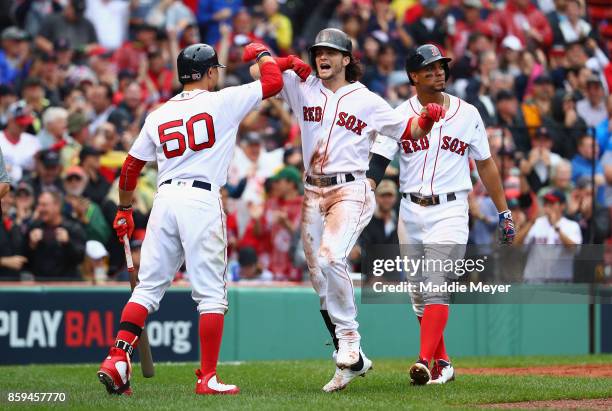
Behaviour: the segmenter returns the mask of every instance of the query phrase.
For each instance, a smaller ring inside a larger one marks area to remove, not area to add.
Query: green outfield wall
[[[114,340],[123,306],[129,297],[129,290],[126,284],[105,287],[69,286],[37,285],[0,287],[0,364],[96,362],[105,355]],[[331,340],[320,317],[318,298],[310,287],[260,287],[233,286],[228,289],[230,307],[226,319],[221,361],[329,358],[332,351]],[[549,305],[469,305],[453,304],[445,336],[450,356],[551,355],[587,354],[589,350],[589,321],[588,306],[583,304]],[[166,294],[159,311],[151,315],[147,322],[147,330],[156,361],[194,361],[198,359],[198,315],[188,287],[172,287]],[[371,357],[416,357],[419,344],[418,324],[409,304],[359,304],[359,320],[363,348]],[[598,305],[596,324],[603,324],[610,315]],[[596,326],[595,341],[605,334],[606,327]],[[360,302],[360,292],[356,289],[356,299]]]

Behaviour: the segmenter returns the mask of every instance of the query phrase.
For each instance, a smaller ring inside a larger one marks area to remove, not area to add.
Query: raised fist
[[[445,117],[446,110],[441,105],[434,103],[430,103],[425,106],[423,111],[421,113],[421,117],[427,118],[436,122]]]
[[[244,62],[248,62],[254,60],[258,58],[260,54],[265,52],[269,53],[269,50],[263,44],[254,42],[250,43],[244,47],[242,59]]]
[[[292,63],[292,70],[299,76],[302,81],[304,81],[308,78],[312,71],[311,67],[299,58],[294,55],[290,56]]]

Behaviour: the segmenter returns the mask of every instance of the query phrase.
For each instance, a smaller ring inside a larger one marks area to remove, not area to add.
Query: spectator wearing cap
[[[41,193],[46,190],[54,190],[59,192],[63,192],[63,185],[60,176],[62,169],[59,152],[47,149],[38,152],[36,163],[36,176],[31,180],[31,184],[34,191],[35,198],[38,198]]]
[[[34,170],[34,158],[41,148],[39,141],[34,135],[30,134],[25,131],[32,123],[34,119],[28,106],[23,102],[15,102],[8,108],[7,126],[4,130],[0,131],[0,147],[4,155],[6,165],[9,169],[9,173],[13,181],[17,182],[21,180],[24,174],[28,174]]]
[[[525,46],[548,47],[552,44],[553,36],[552,30],[546,17],[530,0],[508,0],[504,9],[499,10],[492,14],[489,18],[495,33],[499,33],[501,39],[508,35],[513,35],[519,38]]]
[[[575,155],[578,138],[587,132],[587,125],[583,118],[577,113],[574,93],[568,92],[562,92],[557,94],[553,100],[553,113],[552,118],[557,128],[548,130],[553,134],[554,145],[553,150],[566,158],[571,158]],[[605,148],[605,146],[600,147],[601,153]]]
[[[551,78],[547,73],[543,73],[534,80],[532,93],[525,101],[522,105],[522,110],[526,125],[530,129],[532,135],[536,128],[543,125],[550,128],[552,124],[552,106],[555,89]]]
[[[605,95],[600,78],[596,75],[592,75],[587,79],[586,92],[586,96],[576,103],[576,109],[579,115],[585,120],[588,127],[597,127],[602,122],[608,118],[608,112],[606,106]]]
[[[591,25],[582,18],[582,7],[579,0],[566,0],[563,16],[559,23],[559,29],[563,37],[564,43],[569,43],[586,39],[591,34]]]
[[[106,244],[110,238],[111,230],[105,219],[100,207],[89,199],[84,196],[84,190],[88,183],[87,175],[81,166],[72,166],[67,168],[64,176],[64,180],[65,201],[68,208],[66,214],[82,224],[85,230],[87,240],[95,240],[100,242]]]
[[[29,37],[28,33],[15,26],[11,26],[4,29],[0,35],[2,43],[0,53],[0,85],[13,85],[17,83],[21,76],[25,64],[29,54]]]
[[[593,166],[595,170],[594,185],[597,192],[597,201],[604,204],[604,197],[603,186],[605,183],[603,167],[599,159],[599,149],[590,135],[582,135],[578,142],[577,153],[572,160],[572,180],[575,184],[581,177],[585,176],[590,179],[592,174]]]
[[[52,149],[56,151],[59,151],[72,140],[67,133],[67,129],[68,111],[61,107],[49,107],[43,114],[42,120],[43,128],[38,134],[37,137],[43,149]]]
[[[11,218],[15,226],[18,227],[21,233],[25,233],[33,217],[35,204],[34,203],[35,198],[33,189],[31,185],[25,181],[20,181],[15,190],[14,212]]]
[[[80,223],[63,217],[61,211],[63,199],[61,193],[56,190],[42,191],[38,198],[37,214],[38,218],[32,222],[25,237],[25,256],[28,260],[27,266],[37,279],[80,279],[78,267],[83,261],[85,250],[86,235]]]
[[[104,178],[100,172],[100,157],[101,153],[97,150],[90,146],[84,146],[81,150],[79,156],[79,164],[86,173],[88,182],[83,194],[86,197],[98,204],[102,204],[111,187],[110,183]]]
[[[373,216],[370,222],[364,230],[358,243],[363,251],[363,246],[375,244],[398,244],[397,229],[397,214],[395,210],[398,197],[398,189],[396,183],[388,179],[383,179],[377,187],[375,192],[376,208]]]
[[[94,240],[89,240],[86,242],[85,253],[85,258],[81,269],[82,273],[83,279],[90,280],[95,284],[102,284],[107,281],[109,273],[109,264],[108,259],[109,253],[101,242]]]
[[[69,0],[64,8],[62,12],[47,15],[41,24],[41,27],[35,39],[35,44],[37,48],[49,54],[54,52],[54,43],[60,38],[68,39],[74,48],[86,51],[90,48],[96,46],[98,40],[94,26],[84,15],[86,4],[86,0]]]
[[[562,158],[557,154],[551,151],[553,145],[553,141],[548,129],[544,127],[541,127],[536,130],[535,135],[531,142],[531,149],[527,157],[521,160],[520,165],[521,174],[525,177],[530,187],[533,192],[538,192],[542,187],[547,186],[550,182],[551,174],[551,170],[555,168]]]
[[[198,24],[200,29],[200,35],[206,44],[216,44],[220,38],[220,25],[224,23],[229,24],[233,16],[242,8],[243,4],[242,0],[210,0],[208,1],[200,1],[196,15]]]
[[[528,134],[522,111],[519,108],[519,104],[515,94],[512,91],[502,90],[496,95],[496,109],[497,119],[496,124],[500,127],[507,128],[510,132],[515,146],[518,151],[527,154],[531,147],[529,134]]]
[[[293,262],[297,244],[299,240],[300,224],[302,205],[302,178],[299,170],[291,166],[286,166],[271,178],[276,182],[276,197],[269,199],[265,202],[263,215],[260,223],[263,227],[256,229],[264,238],[269,239],[267,254],[269,259],[267,268],[274,274],[275,280],[284,281],[302,281],[303,268],[296,266]]]
[[[529,251],[524,272],[524,282],[533,283],[573,282],[574,258],[577,250],[576,246],[582,244],[583,240],[579,224],[563,216],[566,206],[566,198],[564,193],[556,189],[544,195],[544,215],[528,222],[517,234],[513,244],[529,246]]]
[[[89,126],[90,122],[86,115],[80,111],[75,111],[70,113],[67,120],[67,131],[69,135],[77,146],[79,150],[83,146],[89,141],[90,135],[89,130]],[[76,158],[70,162],[71,165],[77,162],[78,158]],[[74,154],[78,157],[78,152]]]
[[[140,85],[136,80],[127,85],[123,93],[123,100],[109,117],[108,121],[112,122],[121,134],[126,128],[122,122],[123,119],[127,120],[127,125],[135,127],[138,131],[144,121],[144,117],[146,113],[146,106],[143,99],[143,91]],[[121,120],[117,123],[114,119]]]
[[[504,38],[501,44],[501,55],[500,68],[503,72],[511,75],[514,77],[521,75],[521,71],[519,61],[520,54],[523,50],[523,46],[519,38],[510,34]]]
[[[182,31],[189,25],[196,23],[195,15],[191,9],[184,4],[182,0],[166,0],[168,1],[160,2],[152,8],[146,16],[147,22],[155,26],[160,30],[166,31],[171,30]]]
[[[451,76],[454,80],[455,86],[458,90],[465,88],[465,84],[478,70],[478,56],[483,52],[491,50],[492,46],[491,42],[484,34],[477,32],[471,32],[467,40],[467,46],[462,56],[451,65]],[[456,80],[465,80],[462,86],[462,82]]]
[[[263,268],[262,264],[258,260],[257,251],[251,247],[242,247],[238,253],[238,268],[232,275],[232,279],[235,281],[240,281],[244,282],[249,281],[271,281],[274,279],[274,275],[269,271]]]
[[[147,100],[151,103],[165,102],[173,96],[173,92],[180,85],[178,82],[178,78],[171,69],[167,67],[161,50],[157,50],[148,54],[148,69],[146,73],[146,77],[145,82],[151,90],[149,90],[149,95]]]
[[[118,49],[123,43],[127,37],[127,33],[130,3],[122,0],[88,0],[84,16],[93,24],[99,44],[105,48],[111,50]]]

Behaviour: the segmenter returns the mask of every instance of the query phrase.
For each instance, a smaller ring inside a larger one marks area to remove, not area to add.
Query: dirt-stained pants
[[[366,179],[360,179],[352,182],[321,188],[306,184],[304,198],[302,218],[302,238],[311,281],[320,298],[321,309],[327,310],[335,327],[337,339],[352,341],[359,341],[358,324],[356,320],[357,313],[354,297],[353,285],[349,275],[348,256],[363,230],[371,219],[375,208],[375,199],[374,192]]]

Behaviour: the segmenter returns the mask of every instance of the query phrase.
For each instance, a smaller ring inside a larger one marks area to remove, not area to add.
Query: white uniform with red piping
[[[378,132],[383,133],[399,140],[406,132],[408,117],[395,112],[381,97],[371,92],[361,83],[357,82],[341,87],[335,93],[325,87],[319,78],[311,76],[303,83],[294,72],[285,71],[283,75],[284,87],[280,95],[289,103],[300,125],[304,164],[307,177],[317,178],[322,176],[336,178],[336,184],[325,187],[312,185],[306,182],[302,218],[302,237],[311,280],[320,298],[321,309],[327,310],[336,328],[336,335],[340,340],[359,341],[358,327],[352,282],[349,276],[348,256],[362,231],[369,222],[375,209],[374,193],[365,177],[369,162],[369,152]]]
[[[182,92],[148,115],[141,132],[129,152],[131,156],[144,161],[158,161],[158,187],[141,251],[139,281],[129,301],[148,307],[149,313],[157,310],[161,299],[184,260],[193,290],[192,296],[197,303],[199,313],[225,313],[227,308],[226,277],[226,224],[218,189],[226,183],[229,165],[236,145],[236,137],[238,126],[247,113],[256,107],[262,99],[262,85],[257,81],[242,86],[226,88],[218,92],[198,90]]]
[[[448,95],[450,102],[445,118],[434,124],[432,130],[423,138],[400,144],[393,140],[383,136],[378,136],[371,152],[392,159],[399,150],[400,156],[400,190],[403,195],[400,208],[398,232],[400,244],[466,244],[468,237],[468,193],[472,188],[469,163],[470,159],[483,160],[491,157],[486,130],[480,115],[475,107],[454,96]],[[404,117],[418,115],[423,108],[416,95],[394,109]],[[428,297],[417,294],[413,296],[413,304],[416,314],[421,317],[425,303],[447,303],[447,301],[428,301]],[[438,196],[440,204],[427,206],[418,205],[409,198],[411,193],[414,197]],[[442,248],[449,251],[453,248]]]

